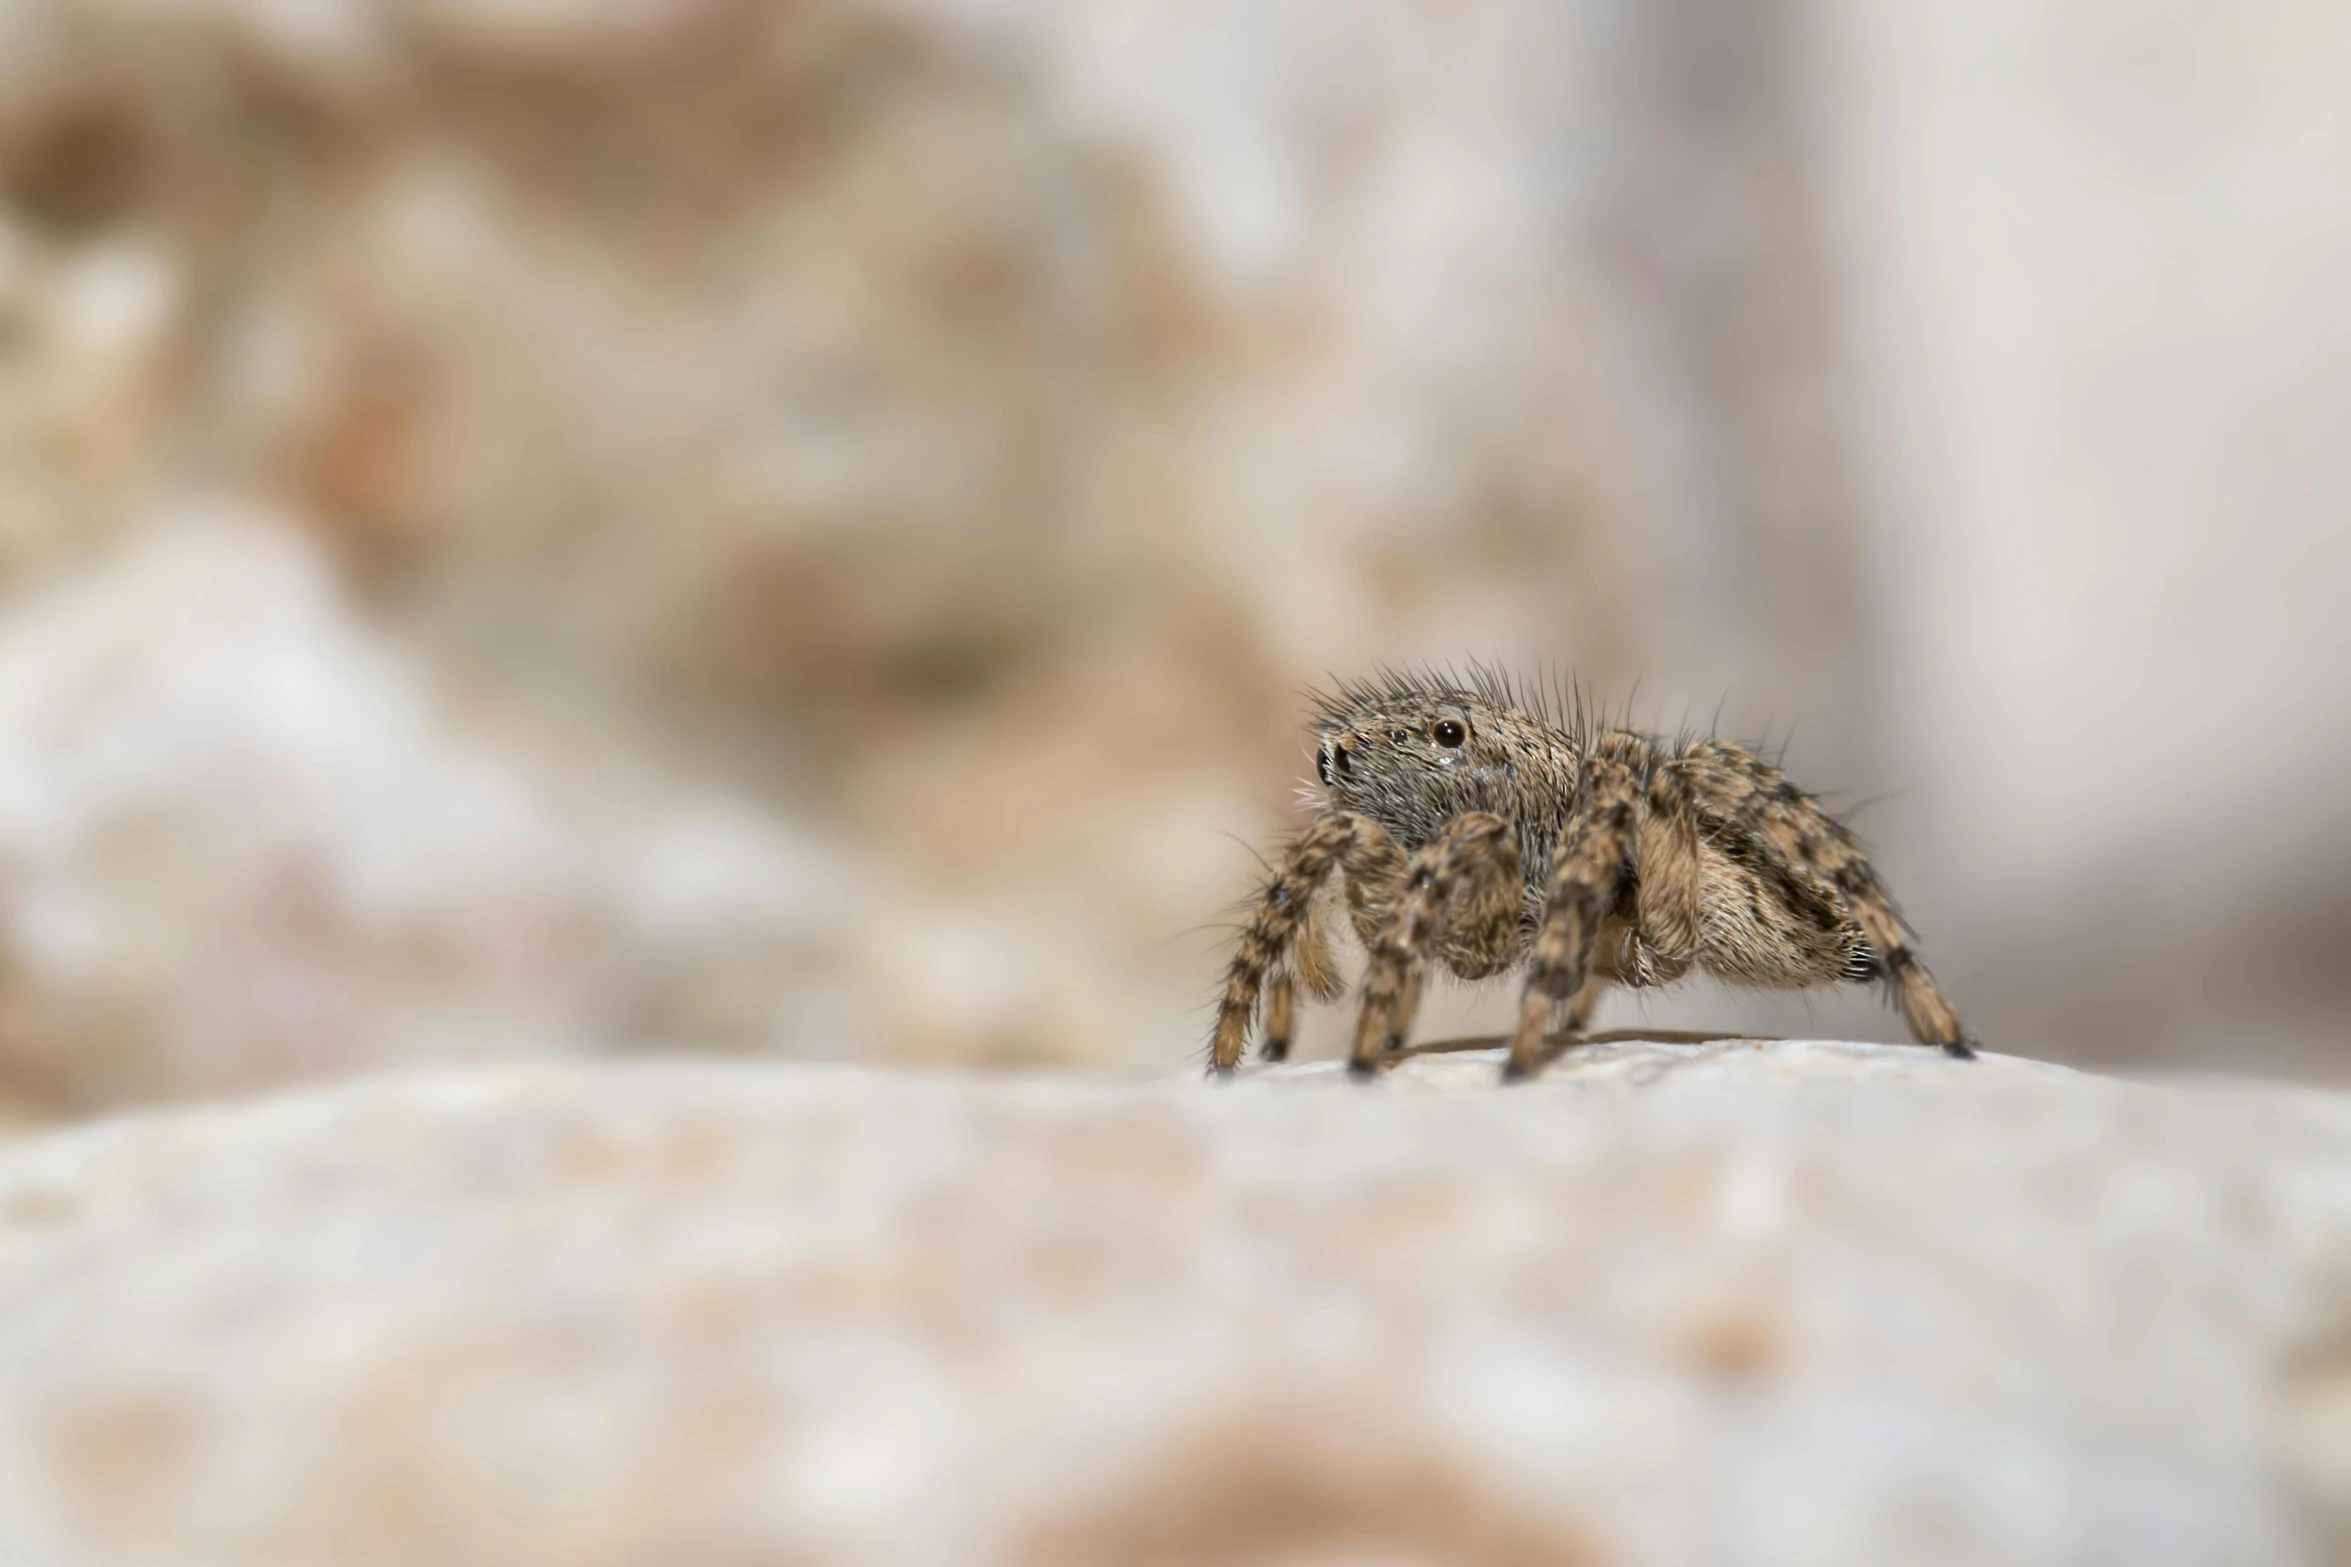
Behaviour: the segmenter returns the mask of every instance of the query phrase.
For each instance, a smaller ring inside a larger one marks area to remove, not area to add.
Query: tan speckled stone
[[[1527,1090],[1490,1091],[1491,1053],[1422,1059],[1369,1092],[1309,1065],[1226,1086],[683,1063],[519,1068],[376,1080],[269,1100],[105,1122],[20,1144],[0,1159],[0,1560],[33,1564],[540,1564],[1388,1562],[2205,1562],[2321,1560],[2344,1544],[2351,1281],[2351,1102],[2307,1090],[2118,1083],[1996,1056],[1967,1068],[1917,1050],[1823,1043],[1597,1046]]]

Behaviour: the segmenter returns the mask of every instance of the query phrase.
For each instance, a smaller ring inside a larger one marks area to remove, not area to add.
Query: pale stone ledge
[[[2342,1559],[2351,1509],[2351,1100],[2247,1084],[2129,1084],[1998,1057],[1967,1066],[1902,1046],[1617,1043],[1571,1055],[1540,1085],[1489,1092],[1493,1055],[1433,1055],[1364,1090],[1317,1063],[1224,1084],[991,1078],[678,1062],[449,1071],[101,1123],[20,1142],[0,1156],[0,1560],[34,1564],[537,1564],[1386,1562],[2281,1562]]]

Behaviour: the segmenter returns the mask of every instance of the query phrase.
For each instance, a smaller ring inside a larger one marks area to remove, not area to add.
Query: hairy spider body
[[[1265,1059],[1283,1059],[1291,1038],[1297,984],[1327,1001],[1343,990],[1327,941],[1335,887],[1344,886],[1345,912],[1370,957],[1349,1069],[1365,1075],[1405,1043],[1430,961],[1468,980],[1526,968],[1526,989],[1504,1074],[1523,1078],[1540,1064],[1543,1038],[1555,1022],[1580,1032],[1606,985],[1668,985],[1696,967],[1739,985],[1778,988],[1883,981],[1916,1038],[1963,1059],[1974,1053],[1954,1014],[1909,946],[1907,929],[1856,837],[1760,755],[1712,737],[1663,736],[1593,720],[1577,699],[1522,698],[1505,676],[1481,669],[1467,682],[1391,672],[1317,699],[1315,820],[1287,844],[1255,899],[1229,964],[1211,1045],[1212,1071],[1233,1071],[1262,1000]]]

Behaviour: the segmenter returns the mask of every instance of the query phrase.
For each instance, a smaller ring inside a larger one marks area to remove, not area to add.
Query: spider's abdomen
[[[1875,974],[1877,959],[1861,932],[1824,894],[1710,845],[1701,854],[1701,907],[1700,962],[1711,972],[1734,983],[1765,988],[1798,989]],[[1856,963],[1867,963],[1867,974],[1855,974]]]

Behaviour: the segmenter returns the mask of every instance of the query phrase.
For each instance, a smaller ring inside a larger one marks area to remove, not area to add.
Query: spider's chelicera
[[[1526,968],[1524,996],[1504,1075],[1520,1079],[1538,1068],[1553,1024],[1580,1033],[1606,984],[1663,986],[1697,967],[1739,985],[1795,989],[1827,983],[1884,982],[1915,1037],[1960,1059],[1974,1055],[1957,1018],[1908,944],[1907,928],[1855,835],[1756,753],[1711,737],[1663,736],[1592,720],[1579,699],[1517,689],[1504,674],[1478,669],[1466,683],[1424,674],[1388,673],[1317,698],[1315,819],[1284,847],[1256,897],[1229,964],[1211,1044],[1211,1070],[1232,1072],[1263,1001],[1263,1059],[1283,1060],[1291,1041],[1297,985],[1328,1001],[1345,988],[1332,960],[1326,921],[1339,901],[1370,956],[1349,1070],[1367,1075],[1404,1047],[1429,962],[1472,981]]]

